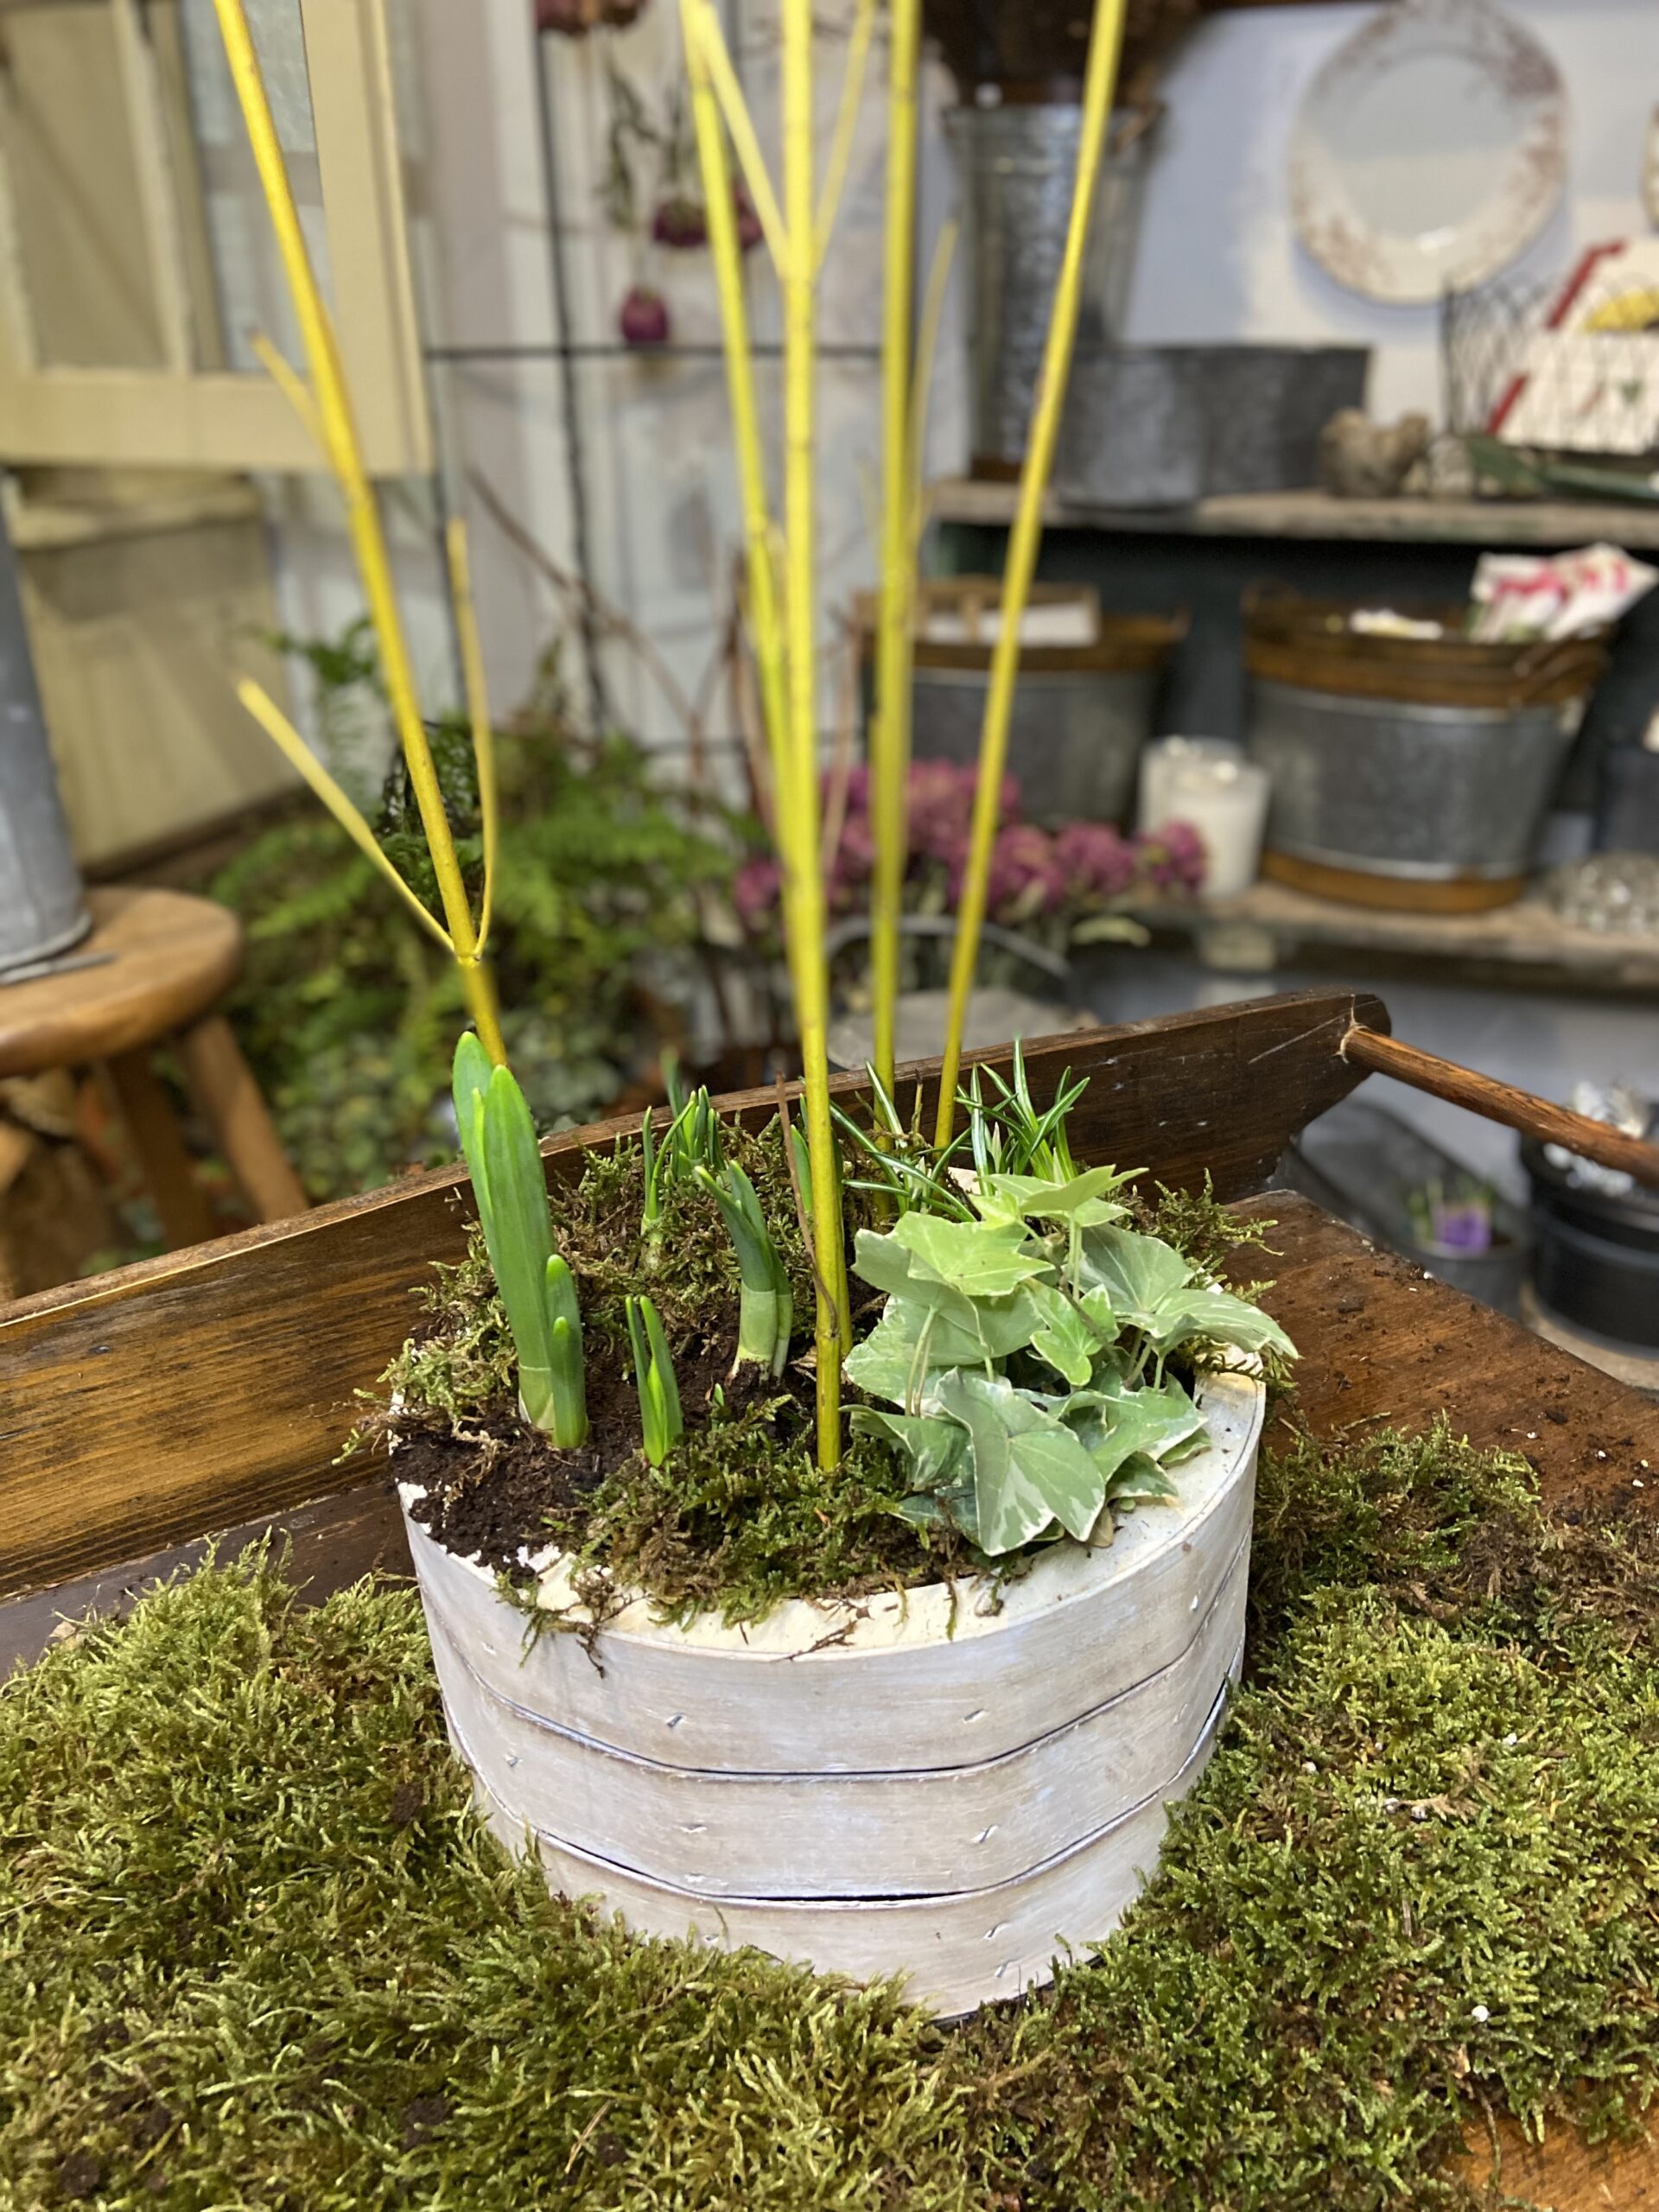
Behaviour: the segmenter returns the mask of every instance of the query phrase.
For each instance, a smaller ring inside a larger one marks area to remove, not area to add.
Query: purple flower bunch
[[[1073,820],[1052,832],[1020,819],[1018,780],[1009,776],[1002,785],[1000,826],[993,849],[988,898],[991,918],[1014,928],[1041,922],[1046,933],[1069,931],[1090,916],[1152,896],[1191,893],[1202,886],[1207,857],[1198,832],[1182,822],[1128,836],[1109,823]],[[958,906],[969,852],[976,769],[938,760],[918,760],[909,772],[908,843],[905,904],[909,910],[950,912]],[[830,912],[840,916],[862,909],[867,901],[874,853],[869,769],[860,765],[847,777],[842,825],[825,888]],[[782,877],[770,857],[751,859],[738,871],[734,893],[741,918],[751,932],[765,933],[775,925]],[[832,779],[825,779],[823,802],[827,811],[836,804]]]

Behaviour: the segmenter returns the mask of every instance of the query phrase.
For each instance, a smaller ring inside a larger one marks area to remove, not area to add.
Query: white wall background
[[[1131,341],[1325,340],[1373,346],[1372,410],[1385,414],[1440,405],[1435,308],[1374,304],[1338,286],[1297,244],[1288,218],[1286,168],[1288,140],[1302,92],[1323,60],[1364,16],[1354,4],[1245,10],[1208,18],[1188,39],[1165,84],[1168,111],[1145,207],[1128,331]],[[1503,0],[1503,12],[1529,30],[1552,54],[1566,84],[1570,107],[1570,170],[1566,197],[1543,231],[1507,275],[1563,271],[1585,245],[1649,228],[1638,196],[1644,137],[1659,97],[1659,7],[1651,0]]]
[[[1288,219],[1285,156],[1299,99],[1322,60],[1364,17],[1354,0],[1325,5],[1255,8],[1209,18],[1191,36],[1166,80],[1166,115],[1147,186],[1127,334],[1133,342],[1326,340],[1372,346],[1374,410],[1440,406],[1434,309],[1379,306],[1344,291],[1297,245]],[[556,337],[530,0],[404,0],[421,107],[414,149],[429,340],[440,346],[548,347]],[[662,645],[686,690],[704,683],[725,607],[739,529],[721,369],[716,360],[586,359],[576,367],[594,574],[605,594]],[[467,472],[480,470],[560,563],[574,565],[565,422],[556,362],[546,356],[433,366],[448,496],[472,517],[492,686],[503,702],[521,695],[556,615],[554,599],[468,497]],[[677,340],[712,342],[719,328],[707,255],[668,253],[613,231],[596,200],[605,152],[607,52],[660,113],[680,69],[677,14],[669,0],[651,0],[637,27],[620,35],[539,41],[554,114],[553,149],[577,345],[608,342],[627,284],[643,277],[667,296]],[[1509,0],[1510,10],[1550,48],[1567,81],[1573,119],[1568,194],[1516,272],[1563,270],[1583,245],[1645,226],[1637,193],[1644,130],[1659,96],[1659,5],[1653,0]],[[822,553],[825,617],[874,575],[868,520],[878,455],[875,362],[837,359],[823,372]],[[822,335],[826,345],[874,345],[879,334],[882,49],[878,42],[839,230],[827,273]],[[960,469],[967,451],[964,343],[957,278],[936,381],[928,455],[932,474]],[[775,11],[769,0],[730,0],[728,33],[769,149],[774,147]],[[957,193],[939,121],[950,89],[938,69],[928,79],[922,197],[923,261]],[[653,743],[676,742],[677,718],[626,650],[607,650],[606,683],[620,714]],[[822,121],[827,140],[851,0],[831,0],[820,10]],[[758,335],[775,334],[773,284],[760,251],[751,257],[751,305]],[[762,369],[762,390],[776,399],[776,370]]]
[[[566,421],[561,392],[536,86],[532,0],[402,0],[410,175],[426,338],[432,346],[530,349],[521,357],[433,365],[445,497],[469,515],[491,689],[503,708],[522,695],[560,616],[555,598],[471,496],[468,473],[478,470],[558,563],[574,567]],[[1285,156],[1300,97],[1322,60],[1364,17],[1355,0],[1324,5],[1251,8],[1205,22],[1166,79],[1166,114],[1145,204],[1127,332],[1132,342],[1327,340],[1373,346],[1373,411],[1440,409],[1435,311],[1370,303],[1334,284],[1296,245],[1288,218]],[[577,368],[594,575],[609,600],[657,640],[688,691],[702,683],[723,619],[739,521],[719,362],[592,359]],[[595,200],[605,137],[604,47],[658,106],[680,69],[674,0],[650,0],[639,26],[611,40],[543,41],[573,302],[570,335],[581,345],[609,341],[621,296],[637,276],[664,289],[680,340],[712,342],[719,333],[707,255],[669,255],[610,230]],[[1504,0],[1555,57],[1571,99],[1571,171],[1566,199],[1513,273],[1563,271],[1584,245],[1648,227],[1637,195],[1644,135],[1659,96],[1659,0]],[[1442,987],[1389,987],[1398,1028],[1426,1046],[1560,1097],[1578,1075],[1632,1075],[1659,1093],[1659,1033],[1646,1008]],[[866,493],[879,463],[875,361],[828,362],[822,381],[822,557],[825,619],[874,575]],[[864,113],[826,286],[824,342],[872,346],[879,335],[882,117],[877,96]],[[319,494],[289,489],[283,534],[285,610],[294,627],[337,627],[356,607],[349,567]],[[1119,1018],[1247,994],[1250,985],[1166,960],[1127,963],[1109,1011]],[[929,445],[931,473],[958,471],[968,451],[960,281],[937,373]],[[768,146],[774,145],[772,0],[728,0],[728,29]],[[928,80],[922,194],[923,257],[957,201],[955,177],[938,119],[950,94],[937,69]],[[605,653],[607,684],[623,719],[654,744],[675,746],[677,719],[624,649]],[[1513,1183],[1511,1139],[1403,1093],[1395,1101],[1478,1166]],[[451,675],[439,599],[416,592],[418,651],[435,699]],[[823,0],[820,71],[827,141],[851,0]],[[410,494],[399,528],[412,581],[423,581],[421,493]],[[756,252],[749,282],[757,333],[775,333],[771,280]]]

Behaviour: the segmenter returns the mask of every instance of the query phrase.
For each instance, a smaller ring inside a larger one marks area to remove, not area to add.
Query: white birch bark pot
[[[913,2000],[952,2015],[1047,1980],[1059,1955],[1108,1936],[1154,1867],[1167,1809],[1202,1771],[1242,1659],[1249,1535],[1264,1392],[1253,1379],[1208,1377],[1200,1396],[1211,1440],[1175,1471],[1178,1498],[1129,1514],[1108,1548],[1058,1544],[995,1599],[982,1585],[933,1586],[849,1601],[790,1603],[741,1628],[702,1615],[682,1630],[657,1620],[642,1598],[606,1619],[591,1656],[575,1634],[527,1636],[524,1613],[499,1596],[493,1573],[437,1544],[403,1501],[452,1744],[474,1776],[479,1808],[508,1848],[537,1854],[553,1889],[599,1899],[638,1932],[746,1945],[861,1980],[902,1973]],[[565,1559],[554,1554],[539,1573],[542,1603],[573,1606]]]

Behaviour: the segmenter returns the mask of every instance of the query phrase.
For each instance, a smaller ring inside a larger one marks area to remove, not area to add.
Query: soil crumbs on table
[[[761,1957],[636,1939],[503,1858],[469,1809],[467,1780],[448,1751],[416,1599],[406,1588],[364,1584],[308,1612],[271,1564],[206,1569],[140,1603],[128,1624],[80,1628],[0,1694],[0,2205],[317,2212],[583,2207],[583,2212],[1124,2212],[1472,2202],[1448,2162],[1491,2113],[1572,2118],[1598,2137],[1638,2130],[1659,2081],[1659,1518],[1546,1520],[1523,1462],[1474,1454],[1445,1433],[1330,1452],[1302,1444],[1263,1461],[1255,1541],[1250,1669],[1211,1764],[1175,1817],[1158,1874],[1117,1937],[1096,1955],[1083,1942],[1051,1989],[950,2029],[929,2024],[888,1988],[855,1989]]]

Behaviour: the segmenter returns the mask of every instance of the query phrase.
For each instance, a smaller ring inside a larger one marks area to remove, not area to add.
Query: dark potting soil
[[[644,1476],[639,1402],[632,1377],[619,1360],[604,1357],[590,1362],[588,1375],[588,1437],[577,1449],[561,1450],[515,1410],[503,1410],[467,1423],[462,1432],[423,1427],[401,1438],[394,1467],[399,1482],[423,1487],[411,1512],[445,1548],[497,1572],[524,1573],[523,1550],[539,1550],[556,1539],[569,1548],[581,1541],[595,1498],[611,1478],[636,1464]],[[786,1449],[804,1433],[811,1416],[790,1381],[765,1376],[753,1363],[729,1372],[733,1324],[676,1358],[676,1373],[688,1432],[705,1427],[718,1390],[726,1414],[734,1415],[781,1398],[771,1424],[779,1449]]]

